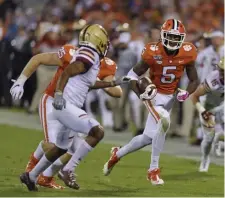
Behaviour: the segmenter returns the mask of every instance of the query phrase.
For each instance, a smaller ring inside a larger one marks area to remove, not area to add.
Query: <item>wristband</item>
[[[18,79],[17,81],[22,84],[24,84],[28,78],[24,75],[22,74],[21,74]]]
[[[59,95],[63,95],[63,92],[59,90],[56,90],[55,93],[57,93]]]

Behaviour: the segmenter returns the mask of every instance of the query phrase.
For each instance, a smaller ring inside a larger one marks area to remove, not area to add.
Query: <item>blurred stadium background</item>
[[[160,37],[160,27],[167,18],[175,18],[181,20],[185,26],[187,31],[186,41],[193,42],[198,49],[199,53],[196,64],[201,82],[206,74],[212,70],[212,65],[223,55],[224,35],[224,0],[113,0],[0,0],[0,107],[1,123],[21,126],[27,128],[40,128],[37,116],[37,109],[40,96],[58,67],[49,68],[43,66],[39,67],[36,73],[27,81],[23,98],[19,101],[12,101],[9,91],[11,84],[11,79],[17,78],[25,65],[34,54],[45,52],[54,52],[67,42],[78,46],[78,32],[86,23],[98,23],[102,25],[108,30],[111,40],[111,47],[108,56],[116,62],[118,67],[117,76],[125,75],[140,58],[140,55],[145,43],[149,41],[158,41]],[[102,123],[106,130],[108,140],[120,140],[126,142],[131,136],[142,132],[145,123],[146,109],[133,92],[127,87],[123,87],[124,94],[121,99],[112,99],[102,91],[91,91],[85,105],[85,109]],[[198,120],[198,115],[190,101],[183,103],[176,103],[172,115],[172,124],[166,145],[172,149],[167,152],[179,155],[178,150],[183,147],[183,155],[199,158],[201,149],[189,145],[199,145],[202,138],[202,132]],[[208,105],[215,105],[220,102],[218,97],[211,96],[204,101]],[[184,75],[180,83],[180,88],[186,88],[187,80]],[[222,159],[212,158],[216,163],[223,164]],[[218,130],[222,130],[218,125]]]

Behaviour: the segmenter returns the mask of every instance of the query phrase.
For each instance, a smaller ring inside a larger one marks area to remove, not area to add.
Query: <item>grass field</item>
[[[148,167],[150,154],[148,152],[140,151],[133,154],[129,155],[119,162],[110,176],[106,177],[102,175],[102,169],[103,165],[109,156],[110,145],[101,144],[82,162],[77,170],[78,177],[78,181],[81,187],[79,192],[71,189],[59,190],[52,190],[39,187],[39,192],[28,192],[26,188],[19,182],[19,175],[23,172],[29,156],[31,152],[35,149],[37,144],[42,138],[42,134],[38,131],[23,129],[4,125],[0,125],[1,136],[0,145],[1,162],[0,171],[0,196],[43,196],[47,197],[54,196],[91,196],[95,197],[100,196],[146,196],[150,197],[165,196],[170,197],[172,196],[183,197],[187,196],[192,197],[202,196],[200,197],[224,197],[224,167],[212,165],[209,173],[205,174],[198,173],[197,170],[199,164],[195,161],[172,157],[167,155],[162,155],[160,163],[162,168],[162,177],[165,182],[165,186],[152,186],[146,179],[146,171]]]

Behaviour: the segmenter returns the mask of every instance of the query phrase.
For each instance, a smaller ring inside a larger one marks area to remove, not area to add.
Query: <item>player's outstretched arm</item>
[[[204,95],[209,91],[210,91],[209,87],[208,86],[206,80],[204,83],[200,84],[196,90],[190,97],[193,102],[193,103],[198,111],[201,115],[204,121],[206,121],[205,125],[208,126],[213,127],[215,123],[214,122],[213,116],[211,112],[209,112],[203,107],[199,101],[199,97]]]
[[[126,76],[121,76],[123,77],[118,77],[118,78],[113,80],[103,81],[97,80],[94,86],[91,87],[91,89],[99,89],[104,88],[115,87],[119,85],[128,83],[130,82],[130,78]]]
[[[120,86],[119,85],[117,86],[108,88],[104,88],[104,90],[109,96],[119,98],[122,96],[122,90]],[[115,77],[112,75],[106,77],[105,76],[104,81],[108,81],[109,82],[115,80]]]
[[[188,75],[189,83],[187,89],[188,93],[191,94],[196,90],[199,84],[198,75],[197,76],[197,71],[194,65],[194,61],[193,63],[190,64],[192,65],[187,66],[186,69],[187,77]]]
[[[61,66],[62,64],[62,62],[58,56],[57,53],[40,53],[42,54],[38,54],[32,57],[23,70],[21,74],[28,78],[35,72],[40,65],[51,66]]]
[[[21,99],[21,98],[23,95],[24,91],[23,87],[26,81],[37,69],[41,64],[49,66],[57,66],[55,65],[61,66],[62,64],[61,60],[58,57],[57,53],[40,53],[42,54],[38,54],[32,57],[25,67],[17,80],[12,80],[14,83],[11,88],[10,90],[11,96],[12,94],[13,99],[18,100],[16,99]]]
[[[195,104],[199,102],[200,95],[201,96],[202,96],[206,94],[207,92],[204,84],[200,84],[195,91],[195,92],[190,95],[190,99],[191,99],[194,105],[197,105]]]
[[[140,92],[139,91],[137,82],[139,77],[144,74],[145,74],[145,72],[149,69],[149,65],[142,60],[136,64],[129,72],[127,76],[131,78],[130,85],[131,89],[136,93],[138,97],[140,96]]]

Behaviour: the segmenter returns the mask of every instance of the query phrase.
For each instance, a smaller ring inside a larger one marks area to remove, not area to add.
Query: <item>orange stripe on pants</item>
[[[42,101],[41,110],[43,109],[41,116],[44,133],[46,143],[47,142],[49,142],[48,131],[47,126],[47,122],[46,107],[46,102],[48,97],[49,96],[45,94],[43,97],[44,99]]]
[[[41,124],[44,130],[44,127],[42,117],[42,112],[43,114],[42,107],[42,103],[44,95],[43,95],[40,100],[40,104],[39,113]]]
[[[144,103],[146,107],[153,117],[155,120],[157,124],[160,119],[160,117],[158,113],[154,108],[150,100],[146,101],[144,101]]]

